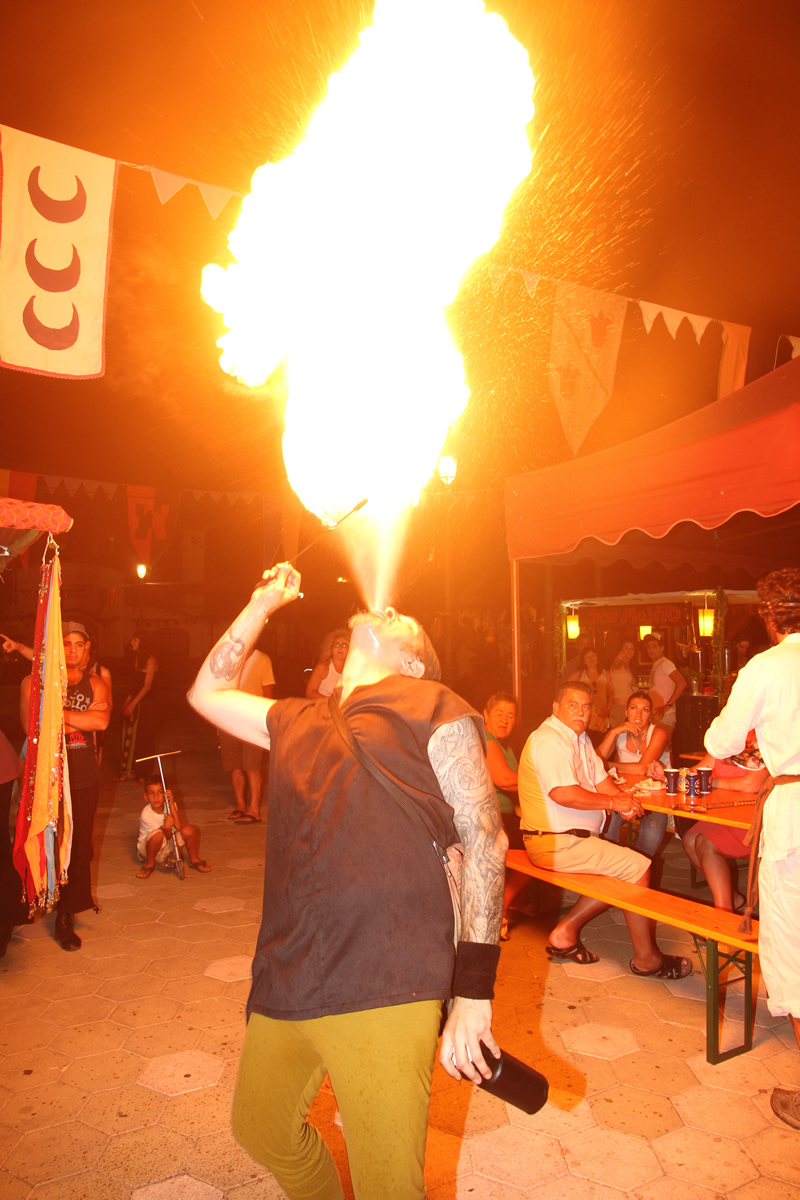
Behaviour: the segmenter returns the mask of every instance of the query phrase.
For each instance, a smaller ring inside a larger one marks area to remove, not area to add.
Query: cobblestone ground
[[[77,922],[84,948],[65,954],[53,939],[53,917],[16,931],[0,969],[0,1194],[6,1200],[272,1200],[283,1192],[234,1142],[229,1127],[231,1096],[244,1029],[243,1012],[260,909],[264,826],[237,827],[227,819],[232,799],[209,733],[176,716],[174,740],[183,748],[177,775],[188,818],[202,828],[202,853],[214,869],[206,876],[189,871],[184,881],[158,871],[147,881],[136,879],[135,834],[142,793],[132,784],[113,784],[108,763],[96,831],[98,915],[85,913]],[[771,1019],[760,991],[753,1052],[712,1068],[705,1060],[705,986],[701,971],[685,982],[663,983],[630,975],[628,932],[618,913],[608,913],[593,923],[584,939],[602,958],[592,967],[549,963],[543,951],[551,919],[519,917],[502,952],[495,1009],[497,1037],[503,1047],[536,1065],[550,1080],[550,1101],[532,1118],[436,1070],[428,1136],[427,1177],[430,1200],[673,1200],[713,1200],[795,1200],[800,1194],[800,1135],[772,1117],[768,1092],[777,1084],[800,1086],[800,1060],[788,1022]],[[311,1113],[336,1155],[348,1196],[352,1196],[333,1094],[324,1088]],[[665,850],[664,886],[688,890],[688,870],[678,843]],[[740,1034],[741,994],[731,995],[723,1034],[730,1043]],[[690,940],[663,928],[660,943],[669,952],[693,953]]]

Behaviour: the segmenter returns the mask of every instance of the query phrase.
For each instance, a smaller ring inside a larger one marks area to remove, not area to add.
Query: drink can
[[[699,798],[700,794],[700,784],[699,777],[696,770],[689,770],[687,773],[687,787],[686,791],[687,797],[694,799]]]
[[[688,778],[689,772],[688,768],[682,768],[679,770],[678,783],[678,792],[687,793],[688,789]]]

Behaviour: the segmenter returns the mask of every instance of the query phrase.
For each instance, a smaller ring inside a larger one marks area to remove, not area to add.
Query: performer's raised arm
[[[269,738],[266,727],[266,716],[274,700],[256,696],[238,690],[243,663],[271,614],[298,596],[301,576],[289,563],[282,563],[264,573],[263,580],[254,591],[249,602],[206,658],[188,695],[191,706],[210,722],[243,740],[269,748]]]

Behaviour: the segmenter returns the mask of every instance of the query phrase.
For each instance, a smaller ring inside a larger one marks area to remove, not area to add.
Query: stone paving
[[[208,733],[196,730],[184,737],[178,777],[188,818],[203,828],[202,852],[214,869],[207,876],[188,871],[185,881],[158,870],[148,881],[136,879],[135,832],[142,794],[134,785],[106,782],[96,829],[97,896],[103,911],[78,918],[84,948],[68,955],[52,940],[53,917],[18,930],[0,967],[0,1191],[4,1200],[271,1200],[284,1193],[235,1143],[229,1129],[229,1111],[244,1028],[243,1012],[260,909],[264,826],[237,827],[226,819],[232,803]],[[705,1060],[704,977],[671,983],[636,978],[626,969],[631,947],[620,915],[608,912],[589,928],[585,942],[603,957],[591,967],[550,963],[543,952],[550,918],[518,919],[501,954],[494,1025],[500,1045],[537,1066],[550,1080],[550,1101],[538,1115],[528,1116],[436,1069],[428,1137],[427,1182],[430,1200],[684,1200],[796,1200],[800,1193],[800,1135],[773,1118],[767,1097],[775,1084],[800,1086],[800,1059],[788,1021],[772,1019],[759,995],[753,1052],[712,1068]],[[352,1197],[333,1094],[323,1088],[311,1114],[328,1139]],[[664,886],[688,888],[688,870],[677,842],[666,848]],[[740,1035],[741,994],[729,999],[726,1038]],[[670,952],[690,953],[689,939],[662,928],[661,945]]]

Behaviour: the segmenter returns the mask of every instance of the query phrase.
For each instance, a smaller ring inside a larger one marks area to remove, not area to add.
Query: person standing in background
[[[236,806],[228,818],[238,824],[253,824],[261,822],[261,799],[263,787],[262,765],[264,752],[262,747],[239,739],[222,729],[217,729],[223,769],[230,773]],[[274,699],[275,682],[271,659],[266,653],[255,647],[244,661],[238,689],[251,695]]]

